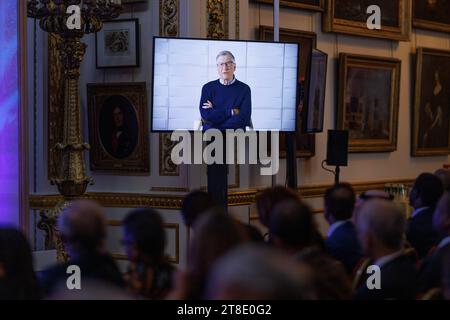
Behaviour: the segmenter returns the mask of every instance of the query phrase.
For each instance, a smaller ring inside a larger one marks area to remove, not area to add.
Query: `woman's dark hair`
[[[124,218],[123,223],[125,230],[133,239],[138,249],[150,259],[150,262],[161,262],[164,258],[165,240],[165,233],[162,219],[158,212],[152,209],[137,209],[132,211]]]
[[[287,188],[280,186],[275,187],[266,189],[256,196],[256,204],[259,217],[261,222],[264,226],[269,227],[270,219],[270,215],[274,207],[279,203],[285,200],[299,200],[300,198],[298,194],[291,190]]]
[[[209,193],[200,190],[196,190],[191,192],[183,199],[181,207],[181,212],[183,220],[187,227],[191,227],[200,216],[204,212],[216,206],[216,204],[214,200]]]
[[[190,259],[189,260],[189,268],[190,282],[188,286],[188,299],[195,299],[202,298],[204,293],[204,288],[207,276],[214,262],[230,250],[247,241],[248,237],[243,228],[221,207],[214,207],[206,212],[196,221],[195,226],[196,231],[192,242]]]
[[[321,247],[321,243],[318,241],[319,233],[315,224],[311,208],[303,202],[296,200],[287,200],[278,204],[273,210],[271,214],[269,228],[269,232],[271,236],[276,236],[288,245],[299,248],[303,248],[316,245]]]
[[[0,226],[0,300],[34,300],[42,298],[37,278],[33,268],[33,261],[31,249],[27,240],[23,234],[18,230],[14,228]]]

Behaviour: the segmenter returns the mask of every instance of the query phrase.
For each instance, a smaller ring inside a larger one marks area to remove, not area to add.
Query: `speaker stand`
[[[297,182],[297,172],[296,149],[296,132],[290,132],[285,134],[286,156],[286,176],[287,184],[288,188],[292,189],[296,191],[298,187]]]
[[[222,164],[215,163],[207,166],[207,188],[208,192],[216,203],[227,210],[228,202],[228,166],[226,163],[226,142],[223,145],[223,158]],[[223,136],[225,136],[225,132],[222,132]],[[215,157],[215,151],[214,154]]]
[[[216,203],[221,206],[227,209],[228,201],[228,164],[213,164],[207,166],[207,188],[208,192]]]
[[[338,166],[336,166],[335,173],[334,172],[335,178],[335,184],[339,184],[340,180],[340,167]]]

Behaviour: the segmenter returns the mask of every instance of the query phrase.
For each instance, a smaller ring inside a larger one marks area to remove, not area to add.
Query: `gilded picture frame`
[[[146,82],[138,83],[87,84],[88,110],[89,140],[91,146],[90,155],[90,167],[92,171],[102,171],[114,174],[139,175],[150,175],[149,143],[148,112]]]
[[[401,61],[397,59],[341,53],[339,61],[339,92],[337,108],[336,125],[337,130],[349,130],[349,153],[380,152],[394,152],[397,148],[397,140],[401,67]]]
[[[323,32],[332,32],[360,36],[395,40],[402,41],[409,41],[412,29],[411,23],[412,15],[412,7],[411,0],[328,0],[323,17]],[[367,21],[371,14],[367,14],[367,8],[372,5],[378,5],[381,10],[381,29],[369,29],[367,25]]]
[[[324,11],[325,5],[325,0],[289,0],[285,1],[281,0],[280,2],[280,6],[285,7],[291,8],[308,10],[317,11]],[[273,5],[273,0],[252,0],[253,2]]]
[[[450,33],[450,1],[442,0],[435,1],[419,0],[413,0],[413,27],[421,29],[426,29],[430,30],[443,32]]]
[[[415,157],[434,156],[441,156],[450,154],[450,118],[448,105],[450,100],[450,51],[433,49],[421,47],[417,49],[416,62],[416,71],[414,105],[412,112],[412,136],[411,155]]]

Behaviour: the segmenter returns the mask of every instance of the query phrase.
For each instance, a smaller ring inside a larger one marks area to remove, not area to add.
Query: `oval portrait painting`
[[[138,141],[138,121],[135,109],[130,101],[122,95],[112,95],[105,100],[101,108],[98,125],[101,142],[105,150],[114,158],[123,159],[129,157],[136,148]]]

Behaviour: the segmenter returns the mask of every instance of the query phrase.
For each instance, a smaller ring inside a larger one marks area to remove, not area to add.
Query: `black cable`
[[[328,169],[324,167],[324,162],[325,164],[326,160],[323,160],[321,164],[322,169],[324,169],[324,170],[329,172],[333,174],[334,176],[336,173],[336,172],[332,170]]]

